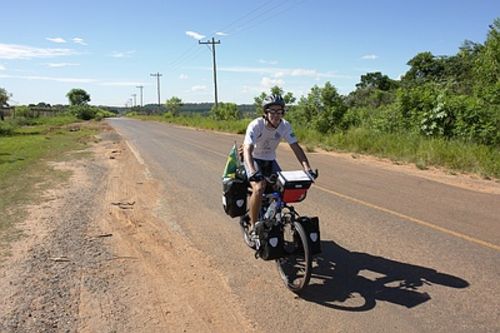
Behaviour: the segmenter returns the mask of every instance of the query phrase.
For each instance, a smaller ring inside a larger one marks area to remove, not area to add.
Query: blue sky
[[[213,102],[212,56],[208,46],[198,44],[199,37],[203,42],[214,37],[222,43],[216,46],[219,102],[253,103],[253,97],[275,84],[299,97],[307,94],[311,87],[329,81],[344,95],[353,90],[361,75],[373,71],[380,71],[392,78],[397,78],[408,70],[407,61],[420,52],[429,51],[436,55],[454,55],[465,39],[484,44],[489,24],[500,15],[500,0],[451,1],[442,0],[399,1],[395,0],[371,1],[299,0],[239,1],[235,0],[129,1],[16,0],[3,2],[0,23],[0,86],[12,94],[11,105],[44,102],[55,104],[67,104],[66,93],[73,88],[83,88],[91,95],[93,105],[123,105],[132,103],[136,93],[136,104],[140,103],[139,85],[143,86],[144,104],[157,102],[156,79],[149,74],[158,72],[162,74],[160,85],[162,102],[175,95],[186,102]]]

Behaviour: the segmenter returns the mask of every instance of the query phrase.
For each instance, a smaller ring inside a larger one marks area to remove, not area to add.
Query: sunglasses
[[[278,115],[282,115],[284,114],[284,110],[282,109],[279,110],[275,109],[266,109],[267,112],[274,115],[274,114]]]

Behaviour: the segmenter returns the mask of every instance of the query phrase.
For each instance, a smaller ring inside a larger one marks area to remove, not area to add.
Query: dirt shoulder
[[[115,132],[108,128],[101,136],[101,141],[91,148],[94,157],[54,164],[53,167],[72,171],[72,176],[69,182],[44,193],[44,204],[29,208],[29,216],[20,227],[25,237],[11,245],[12,256],[3,260],[0,267],[0,284],[5,287],[0,290],[0,332],[129,332],[216,332],[252,331],[257,330],[230,291],[223,277],[211,264],[210,259],[194,247],[185,237],[167,227],[167,223],[155,215],[163,189],[151,178],[145,166],[138,161],[128,147]]]

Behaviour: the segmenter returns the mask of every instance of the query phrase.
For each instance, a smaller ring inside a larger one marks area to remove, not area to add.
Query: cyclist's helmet
[[[271,106],[274,105],[278,105],[282,107],[284,110],[285,106],[285,102],[282,96],[278,94],[272,94],[268,96],[263,100],[263,109],[264,113],[267,113],[267,109]]]

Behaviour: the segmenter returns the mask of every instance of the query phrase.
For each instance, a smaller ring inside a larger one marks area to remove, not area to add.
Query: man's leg
[[[249,204],[250,207],[249,212],[250,221],[252,229],[257,221],[258,221],[259,213],[261,207],[262,197],[266,185],[265,180],[257,182],[251,182],[252,189],[252,193],[250,197]]]

